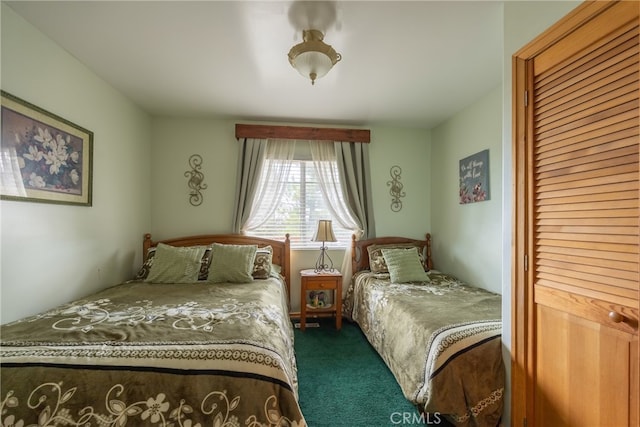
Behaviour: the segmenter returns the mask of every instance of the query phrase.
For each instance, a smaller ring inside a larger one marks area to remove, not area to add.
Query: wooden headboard
[[[159,243],[175,246],[184,246],[209,245],[213,243],[244,245],[256,245],[259,247],[271,246],[273,250],[272,263],[281,266],[281,274],[285,277],[288,304],[290,304],[291,287],[290,270],[290,243],[289,234],[285,234],[285,240],[274,240],[257,237],[235,234],[200,235],[188,236],[156,241],[152,240],[151,234],[144,234],[143,249],[143,260],[146,261],[148,249],[155,246]]]
[[[368,246],[376,244],[378,245],[382,244],[409,243],[414,244],[420,248],[427,257],[427,265],[429,269],[433,269],[433,263],[431,249],[431,235],[427,232],[425,240],[419,240],[401,237],[382,237],[356,241],[356,235],[352,236],[352,272],[355,273],[362,270],[369,270],[370,268],[369,263]]]

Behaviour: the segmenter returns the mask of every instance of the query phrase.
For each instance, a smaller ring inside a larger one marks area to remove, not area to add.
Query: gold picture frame
[[[92,206],[93,133],[69,121],[6,92],[1,90],[1,119],[0,168],[1,176],[0,199],[8,200]]]

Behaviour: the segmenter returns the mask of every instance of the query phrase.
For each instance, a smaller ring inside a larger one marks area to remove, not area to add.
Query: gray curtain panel
[[[367,239],[375,237],[375,227],[371,186],[371,179],[369,155],[369,144],[365,143],[351,142],[334,142],[336,152],[338,169],[340,174],[340,178],[346,202],[362,226],[363,234],[362,239]]]
[[[236,203],[234,207],[233,220],[233,233],[241,233],[242,228],[248,219],[251,212],[252,204],[259,181],[266,153],[267,143],[267,139],[258,139],[246,138],[243,140],[239,141],[239,150],[236,185]]]

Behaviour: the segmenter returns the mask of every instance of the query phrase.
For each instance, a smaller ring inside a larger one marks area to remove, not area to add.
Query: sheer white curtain
[[[254,230],[265,224],[265,223],[277,208],[284,192],[283,189],[287,182],[295,152],[296,140],[272,139],[268,139],[266,145],[266,149],[264,161],[259,179],[260,184],[255,192],[247,221],[243,225],[241,229],[243,233],[247,231]]]
[[[313,141],[309,141],[311,149],[312,159],[315,171],[317,175],[321,191],[331,213],[341,226],[356,233],[361,238],[363,230],[361,225],[354,216],[350,208],[345,202],[342,186],[336,161],[336,154],[335,149],[332,143]]]
[[[339,222],[342,227],[352,231],[359,240],[362,237],[364,232],[362,225],[355,215],[350,207],[345,201],[345,195],[344,186],[341,182],[337,161],[336,151],[333,143],[314,141],[309,141],[310,145],[313,164],[317,175],[321,191],[335,220]],[[351,242],[349,241],[346,248],[341,269],[345,286],[343,288],[346,292],[346,285],[350,282],[352,273],[351,262]]]
[[[24,185],[23,179],[21,174],[20,161],[14,147],[5,147],[0,152],[0,172],[4,194],[11,196],[26,196],[26,191]]]

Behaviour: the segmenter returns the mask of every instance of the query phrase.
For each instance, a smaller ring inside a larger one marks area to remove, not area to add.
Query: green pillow
[[[423,264],[421,262],[416,248],[401,249],[400,247],[393,249],[382,249],[382,253],[389,271],[390,277],[392,283],[418,282],[429,282],[429,276],[424,270]]]
[[[192,283],[197,282],[200,271],[203,256],[207,247],[205,246],[176,247],[159,243],[156,248],[154,259],[145,282],[166,283]]]
[[[209,282],[217,283],[221,282],[236,283],[245,283],[254,281],[252,275],[255,257],[257,249],[257,245],[230,245],[214,243],[212,247],[212,256],[208,279]]]

